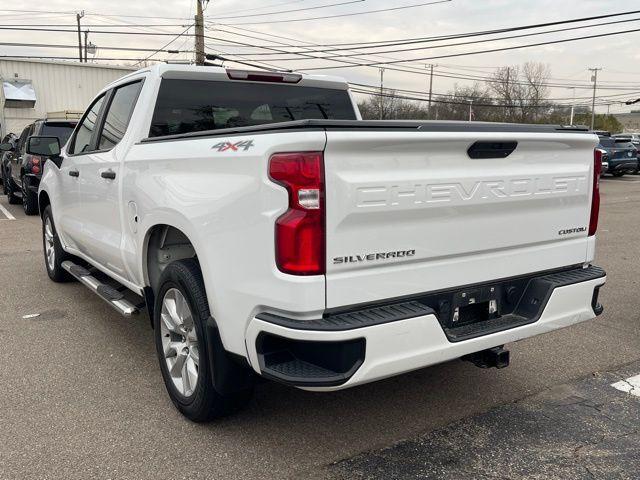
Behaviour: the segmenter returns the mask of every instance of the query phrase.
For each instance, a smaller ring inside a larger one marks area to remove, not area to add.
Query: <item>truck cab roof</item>
[[[312,75],[294,72],[284,71],[248,70],[231,69],[215,66],[204,66],[169,64],[159,64],[151,67],[139,70],[123,77],[104,88],[105,91],[115,86],[142,76],[153,77],[160,79],[181,79],[204,80],[232,81],[258,83],[280,83],[293,85],[344,90],[348,90],[348,83],[344,78],[324,75]]]

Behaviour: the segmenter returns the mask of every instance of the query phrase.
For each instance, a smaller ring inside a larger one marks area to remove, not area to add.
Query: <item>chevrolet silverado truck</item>
[[[250,400],[253,384],[259,376],[315,392],[339,390],[463,357],[482,367],[505,367],[509,360],[505,344],[588,320],[603,312],[597,296],[606,279],[604,270],[593,265],[599,206],[600,155],[597,136],[575,127],[458,122],[362,121],[347,83],[339,78],[272,72],[226,70],[220,67],[161,65],[135,72],[106,87],[92,103],[62,150],[56,137],[30,137],[29,154],[48,156],[38,196],[46,269],[52,281],[78,280],[126,317],[147,309],[152,323],[161,373],[172,403],[189,419],[202,422],[238,410]]]

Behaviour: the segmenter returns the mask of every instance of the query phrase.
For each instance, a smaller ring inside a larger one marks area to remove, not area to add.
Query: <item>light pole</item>
[[[598,71],[602,70],[602,68],[590,68],[587,70],[594,72],[591,78],[593,85],[592,111],[591,120],[591,130],[593,130],[595,126],[595,101],[596,97],[597,81]]]
[[[573,97],[571,107],[570,116],[570,120],[569,125],[573,125],[574,123],[575,100],[576,88],[577,87],[571,87],[573,91]]]
[[[473,99],[470,99],[469,102],[469,122],[472,122],[473,120],[473,112],[472,107],[473,103]]]
[[[382,120],[384,119],[383,111],[384,103],[384,73],[385,69],[384,68],[380,68],[380,104],[379,119]]]
[[[430,119],[431,119],[432,97],[433,78],[434,68],[437,65],[431,64],[426,65],[426,67],[431,69],[430,70],[429,90],[428,105],[428,114]]]

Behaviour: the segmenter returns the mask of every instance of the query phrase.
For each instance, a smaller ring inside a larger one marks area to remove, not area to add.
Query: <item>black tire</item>
[[[72,256],[68,254],[63,250],[56,231],[52,215],[51,207],[50,205],[45,208],[42,217],[42,232],[43,246],[45,265],[49,278],[55,282],[59,283],[72,281],[73,277],[62,267],[62,262],[66,260],[73,260]],[[51,245],[53,249],[54,259],[51,266],[47,255],[47,246],[48,242],[46,232],[47,220],[50,221],[53,237]]]
[[[7,187],[6,185],[7,192],[6,194],[8,199],[8,203],[13,205],[18,204],[22,201],[20,197],[16,196],[15,192],[16,190],[16,186],[11,178],[7,175],[6,181]]]
[[[0,165],[2,180],[3,190],[3,194],[6,195],[8,194],[7,181],[6,175],[6,171],[4,167],[4,165]]]
[[[38,206],[38,201],[37,194],[28,188],[27,184],[28,180],[23,177],[22,184],[22,202],[24,211],[26,215],[34,215],[38,214],[39,207]]]
[[[222,348],[221,342],[212,341],[211,330],[206,326],[210,313],[200,266],[195,259],[185,259],[171,262],[161,274],[154,309],[154,333],[157,353],[164,382],[168,393],[174,405],[187,418],[195,422],[205,422],[237,412],[248,404],[253,394],[253,382],[246,383],[237,389],[225,388],[225,393],[220,393],[214,384],[214,378],[228,378],[229,366],[231,362]],[[193,322],[197,336],[199,354],[197,383],[191,394],[187,397],[180,393],[173,381],[165,357],[162,343],[161,318],[164,295],[171,289],[177,289],[187,301],[193,318]],[[209,350],[216,347],[217,351]]]
[[[613,176],[617,178],[623,177],[625,174],[625,172],[621,171],[616,171],[612,173]]]

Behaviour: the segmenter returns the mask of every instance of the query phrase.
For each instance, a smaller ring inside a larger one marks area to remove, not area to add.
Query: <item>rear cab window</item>
[[[356,113],[347,90],[276,84],[237,83],[226,81],[171,79],[164,79],[161,84],[152,120],[149,136],[154,137],[228,128],[251,126],[288,121],[314,119],[343,120],[356,120]]]
[[[70,137],[77,123],[75,122],[45,122],[42,127],[39,135],[44,136],[52,136],[58,138],[61,146],[64,146]]]

